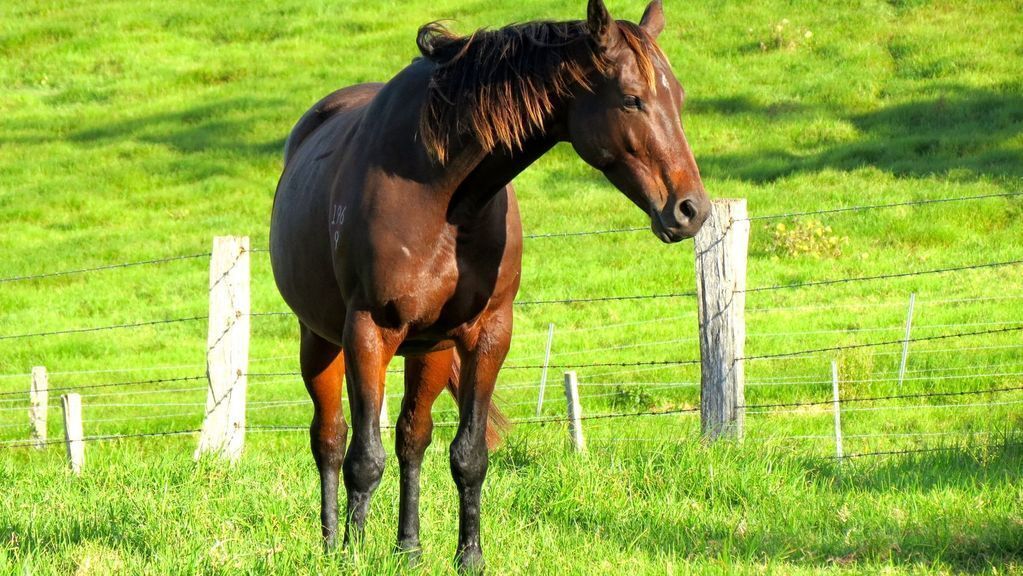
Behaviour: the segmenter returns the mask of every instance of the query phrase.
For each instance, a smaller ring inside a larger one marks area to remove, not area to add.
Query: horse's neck
[[[448,160],[442,167],[433,162],[417,137],[407,137],[419,132],[419,114],[426,85],[430,80],[431,66],[423,61],[416,61],[392,80],[379,97],[374,112],[386,119],[380,124],[392,127],[381,135],[381,161],[385,170],[417,182],[432,183],[432,188],[450,196],[448,211],[449,221],[469,221],[521,172],[549,150],[560,140],[563,132],[560,114],[555,114],[546,133],[535,135],[525,141],[522,149],[510,152],[502,148],[487,153],[476,142],[467,140],[454,144],[448,152]],[[403,153],[394,151],[413,144],[416,149],[408,149]]]
[[[459,160],[463,159],[466,155],[470,157],[469,161],[453,162],[453,170],[462,171],[462,175],[454,175],[453,181],[457,182],[448,211],[449,219],[457,220],[466,217],[470,217],[485,206],[496,194],[503,189],[519,174],[547,152],[557,143],[558,139],[550,134],[533,138],[526,142],[522,149],[511,152],[501,149],[490,153],[468,150],[461,154]]]

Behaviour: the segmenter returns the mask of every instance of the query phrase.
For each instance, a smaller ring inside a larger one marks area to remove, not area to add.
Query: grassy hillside
[[[246,234],[263,247],[284,139],[295,120],[322,95],[342,85],[388,79],[415,56],[415,29],[426,21],[449,18],[458,31],[538,18],[580,18],[586,2],[445,0],[396,2],[25,2],[0,3],[0,278],[205,252],[216,234]],[[484,546],[495,573],[1023,573],[1021,450],[1000,445],[1020,441],[1022,392],[992,393],[852,405],[843,415],[847,452],[942,448],[950,450],[833,463],[829,406],[749,414],[745,444],[702,446],[697,417],[683,415],[587,421],[588,456],[567,455],[563,424],[517,426],[495,455],[484,497]],[[689,96],[683,122],[712,197],[747,197],[753,217],[850,205],[1023,192],[1023,6],[1018,1],[686,2],[666,1],[668,25],[661,42]],[[391,552],[397,507],[396,465],[391,461],[373,507],[366,551],[357,556],[321,557],[316,537],[316,479],[304,432],[250,434],[243,463],[231,470],[191,462],[192,436],[89,444],[86,475],[76,480],[65,474],[59,445],[42,452],[0,449],[0,574],[132,574],[401,572]],[[748,280],[753,287],[1023,259],[1023,198],[1004,198],[754,222]],[[913,334],[919,338],[1023,324],[1020,265],[748,294],[748,354],[762,355],[901,338],[909,293],[917,293]],[[1023,385],[1020,332],[914,343],[903,387],[893,382],[901,348],[892,346],[747,362],[748,404],[829,400],[831,358],[839,358],[845,397],[1008,388]],[[206,258],[0,285],[0,336],[205,315]],[[509,366],[541,362],[548,323],[556,323],[553,363],[578,364],[699,358],[693,299],[668,299],[520,307]],[[44,363],[55,387],[203,375],[204,321],[97,332],[0,340],[0,393],[27,390],[29,368]],[[692,243],[665,247],[648,232],[527,240],[520,301],[683,292],[694,289]],[[527,234],[645,226],[645,216],[563,145],[516,181]],[[83,392],[87,435],[191,429],[202,422],[203,383],[183,382]],[[579,368],[585,413],[674,410],[699,406],[696,366]],[[424,472],[423,516],[426,574],[449,572],[457,528],[454,490],[444,454],[451,430],[439,429]],[[249,413],[250,425],[306,425],[310,410],[295,376],[251,378],[250,401]],[[255,317],[251,372],[285,373],[297,370],[297,329],[291,317]],[[504,371],[498,393],[513,418],[534,413],[539,370]],[[253,311],[282,312],[265,254],[253,254]],[[0,442],[27,438],[24,396],[0,396]],[[639,19],[643,1],[612,0],[608,6],[619,18]],[[561,416],[560,371],[554,371],[544,413]],[[435,414],[439,422],[455,418],[447,398]],[[63,434],[57,409],[50,414],[50,437]]]

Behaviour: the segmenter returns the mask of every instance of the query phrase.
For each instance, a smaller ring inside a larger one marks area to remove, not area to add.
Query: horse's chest
[[[483,312],[494,295],[501,266],[501,251],[485,245],[468,246],[448,239],[420,244],[401,244],[390,250],[374,272],[374,293],[381,295],[375,304],[386,310],[394,322],[410,327],[410,334],[437,337],[448,335],[473,322]]]

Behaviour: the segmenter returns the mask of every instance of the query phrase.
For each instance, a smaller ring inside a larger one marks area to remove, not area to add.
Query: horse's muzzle
[[[705,194],[699,193],[688,195],[678,200],[670,199],[662,210],[658,212],[651,208],[651,227],[654,234],[665,243],[675,243],[695,236],[702,226],[709,214],[710,203]]]

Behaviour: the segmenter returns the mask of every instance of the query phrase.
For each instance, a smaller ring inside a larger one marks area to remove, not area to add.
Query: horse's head
[[[583,90],[574,98],[568,113],[568,137],[581,158],[601,171],[623,193],[650,216],[652,230],[664,243],[676,242],[696,235],[711,209],[697,165],[684,134],[680,116],[684,100],[684,91],[674,75],[666,58],[655,42],[664,26],[664,17],[660,0],[654,0],[647,8],[639,25],[613,19],[602,0],[589,0],[587,26],[605,65],[590,82],[589,90]]]

